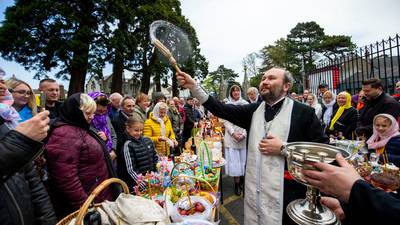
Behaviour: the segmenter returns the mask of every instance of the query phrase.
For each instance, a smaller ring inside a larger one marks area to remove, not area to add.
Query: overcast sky
[[[286,36],[298,22],[316,21],[324,30],[327,35],[350,35],[355,43],[360,47],[395,35],[400,32],[400,0],[281,0],[277,1],[263,0],[181,0],[182,12],[189,20],[196,31],[200,42],[201,52],[209,62],[209,71],[215,70],[219,65],[223,65],[234,70],[241,75],[243,74],[241,61],[247,54],[259,51],[262,47],[273,43],[278,39]],[[0,58],[0,67],[4,69],[8,75],[14,74],[26,80],[32,80],[33,72],[26,71],[16,63],[9,63]],[[0,0],[0,19],[3,20],[5,7],[11,5],[13,1],[9,0]],[[36,87],[38,82],[33,81],[31,86]]]

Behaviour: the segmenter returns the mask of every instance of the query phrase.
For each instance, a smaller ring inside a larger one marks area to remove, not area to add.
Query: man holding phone
[[[59,84],[53,79],[44,79],[40,81],[39,86],[39,91],[43,92],[43,93],[46,97],[45,109],[49,111],[50,113],[49,118],[52,119],[59,117],[59,110],[61,106],[61,102],[59,102],[60,94]]]

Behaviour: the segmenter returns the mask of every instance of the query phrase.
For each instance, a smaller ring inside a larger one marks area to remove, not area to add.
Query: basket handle
[[[126,183],[123,181],[117,178],[112,178],[105,180],[92,191],[88,198],[84,203],[79,210],[79,212],[75,222],[75,225],[82,225],[83,223],[83,219],[96,196],[110,185],[110,184],[117,183],[121,185],[123,189],[124,193],[129,194],[129,189]]]

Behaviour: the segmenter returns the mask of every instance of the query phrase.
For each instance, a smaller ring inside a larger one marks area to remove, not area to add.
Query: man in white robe
[[[218,117],[225,119],[247,130],[248,134],[248,152],[246,168],[245,197],[244,205],[245,219],[245,224],[264,224],[268,225],[295,224],[288,216],[286,212],[286,206],[293,200],[305,197],[305,187],[295,181],[287,172],[285,158],[280,154],[286,142],[302,141],[319,142],[327,142],[328,138],[324,135],[322,127],[314,112],[313,108],[292,100],[287,96],[292,84],[292,75],[284,69],[274,68],[265,72],[259,86],[259,90],[263,101],[256,104],[251,104],[240,106],[223,104],[209,96],[189,75],[183,72],[177,74],[177,79],[180,85],[189,89],[194,96],[211,112]]]

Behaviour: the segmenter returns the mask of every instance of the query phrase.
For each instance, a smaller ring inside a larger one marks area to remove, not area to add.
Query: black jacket
[[[360,179],[354,183],[351,190],[348,204],[341,203],[345,214],[345,219],[341,224],[348,225],[375,225],[379,224],[390,225],[395,225],[399,224],[400,218],[400,199],[399,190],[395,193],[388,193],[376,188],[375,188],[365,181]]]
[[[189,128],[190,129],[194,127],[194,124],[196,121],[194,113],[194,109],[193,106],[189,105],[190,104],[185,104],[184,108],[186,116],[186,118],[184,124],[185,129]]]
[[[117,137],[117,143],[116,148],[117,148],[115,153],[118,155],[122,149],[124,143],[127,137],[125,132],[126,130],[126,122],[128,117],[121,111],[119,111],[117,115],[111,120],[113,128],[114,126],[115,133]]]
[[[328,124],[326,128],[326,132],[328,135],[333,134],[335,135],[338,132],[342,132],[343,136],[348,140],[352,140],[352,135],[353,131],[355,131],[357,125],[358,113],[356,109],[352,107],[348,108],[350,109],[345,109],[341,116],[339,118],[334,125],[333,130],[329,129],[330,124]],[[337,107],[336,109],[334,109],[332,114],[331,121],[335,115],[338,109]]]
[[[137,175],[140,174],[144,174],[149,171],[157,171],[156,165],[158,161],[158,157],[153,143],[150,138],[142,136],[138,139],[133,138],[126,135],[128,137],[118,158],[118,176],[127,183],[130,190],[136,185]]]
[[[10,132],[0,134],[0,167],[1,180],[0,191],[0,218],[1,224],[13,225],[30,224],[43,224],[54,225],[57,221],[50,199],[36,171],[33,166],[32,161],[40,152],[42,144],[32,140],[15,131],[8,131]]]
[[[374,117],[378,114],[386,113],[391,115],[397,120],[400,115],[400,103],[398,102],[392,97],[384,93],[383,93],[375,99],[365,102],[365,106],[360,110],[358,122],[356,131],[358,135],[364,134],[367,139],[372,135],[373,131],[372,126]]]
[[[288,138],[288,142],[302,141],[326,143],[329,141],[328,137],[323,132],[321,124],[315,114],[314,109],[304,104],[294,101],[294,104],[291,119],[291,124]],[[244,105],[240,105],[224,104],[211,97],[202,105],[216,116],[229,121],[247,130],[249,136],[250,128],[253,114],[261,103],[261,102]]]
[[[55,102],[55,106],[51,107],[50,107],[46,105],[46,110],[48,110],[50,112],[49,117],[50,119],[54,119],[59,117],[60,115],[60,109],[62,105],[62,103],[60,102]]]

